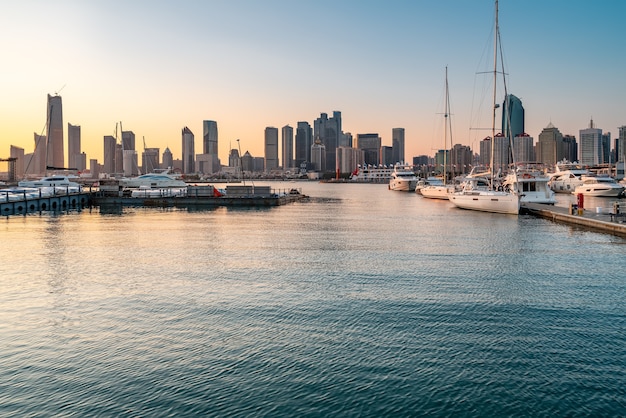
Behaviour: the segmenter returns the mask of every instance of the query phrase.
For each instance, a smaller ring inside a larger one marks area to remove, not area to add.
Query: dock
[[[87,190],[83,190],[78,192],[72,192],[56,191],[51,195],[42,194],[40,190],[38,194],[26,193],[10,193],[6,191],[0,190],[0,215],[5,216],[17,214],[22,214],[45,211],[54,211],[74,209],[85,207],[91,204],[91,192]]]
[[[611,211],[595,212],[585,209],[573,209],[557,206],[527,203],[521,208],[521,212],[548,219],[554,222],[577,226],[600,232],[626,237],[626,204],[617,205],[617,210]]]

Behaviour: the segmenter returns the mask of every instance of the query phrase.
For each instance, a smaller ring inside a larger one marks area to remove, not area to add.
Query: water
[[[446,202],[427,200],[413,194],[388,191],[385,185],[304,183],[296,183],[312,200],[275,208],[206,210],[126,209],[120,214],[91,211],[4,217],[1,222],[0,300],[0,416],[272,416],[617,416],[626,412],[626,240],[523,215],[518,217],[458,210]]]

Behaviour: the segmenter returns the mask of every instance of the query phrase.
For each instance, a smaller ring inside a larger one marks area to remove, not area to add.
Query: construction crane
[[[8,181],[13,183],[16,179],[16,164],[17,158],[15,157],[11,157],[9,158],[0,158],[0,162],[8,162]]]

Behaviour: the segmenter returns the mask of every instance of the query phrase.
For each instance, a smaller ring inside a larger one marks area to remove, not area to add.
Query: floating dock
[[[9,193],[8,191],[0,190],[0,215],[6,216],[10,215],[46,211],[53,211],[66,210],[85,207],[91,204],[91,191],[69,192],[56,192],[51,195],[44,195],[40,192],[37,196],[30,193]]]
[[[593,212],[589,210],[574,208],[567,208],[556,206],[529,203],[522,206],[521,211],[537,216],[551,220],[555,222],[583,227],[588,229],[611,234],[619,236],[626,237],[626,202],[619,203],[610,211]]]

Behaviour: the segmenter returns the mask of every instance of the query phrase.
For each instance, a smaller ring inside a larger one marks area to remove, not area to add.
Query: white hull
[[[392,179],[389,184],[389,189],[396,191],[404,191],[411,192],[415,191],[417,183],[417,179],[415,180],[396,179]]]
[[[549,177],[538,172],[528,173],[521,172],[507,175],[504,185],[519,195],[521,204],[529,203],[550,204],[556,204],[556,199],[555,192],[549,186]]]
[[[615,187],[607,188],[603,187],[585,186],[579,186],[574,190],[573,194],[582,194],[586,196],[607,197],[617,197],[621,195],[624,190],[624,187]]]
[[[495,213],[510,214],[519,215],[520,200],[518,195],[499,191],[465,191],[463,192],[453,193],[449,195],[449,200],[456,206],[460,208]]]
[[[421,193],[423,197],[433,199],[449,200],[449,194],[453,192],[454,190],[453,186],[426,186],[421,189]]]

